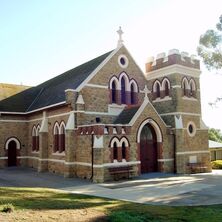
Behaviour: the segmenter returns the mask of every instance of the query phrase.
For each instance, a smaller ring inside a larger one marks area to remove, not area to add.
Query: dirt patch
[[[88,209],[83,209],[67,210],[63,209],[65,210],[34,210],[36,211],[30,210],[21,210],[10,213],[0,213],[0,221],[3,222],[38,222],[90,222],[106,222],[108,221],[107,216],[103,213],[99,211]]]

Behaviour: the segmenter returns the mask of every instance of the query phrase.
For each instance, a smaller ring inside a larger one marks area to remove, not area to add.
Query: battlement
[[[186,52],[179,52],[179,50],[175,49],[170,49],[167,56],[165,52],[157,54],[156,58],[152,57],[150,57],[147,59],[147,63],[145,65],[146,69],[146,73],[156,70],[172,65],[177,64],[188,67],[198,69],[200,69],[200,64],[199,60],[197,60],[195,55],[190,55]]]

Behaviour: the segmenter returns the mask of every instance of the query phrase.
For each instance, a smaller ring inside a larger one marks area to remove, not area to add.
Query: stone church
[[[208,131],[201,118],[201,108],[199,79],[201,71],[199,61],[186,53],[174,49],[166,53],[158,54],[156,58],[150,57],[145,65],[145,74],[139,67],[123,43],[121,29],[118,30],[119,38],[117,48],[74,68],[43,83],[0,101],[0,167],[23,166],[34,168],[39,172],[47,171],[62,174],[66,177],[77,177],[89,179],[97,182],[137,176],[145,173],[156,172],[190,173],[193,171],[210,172],[210,154],[208,148]]]

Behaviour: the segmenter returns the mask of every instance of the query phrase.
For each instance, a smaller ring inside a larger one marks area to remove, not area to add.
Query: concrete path
[[[215,171],[211,174],[206,174],[184,175],[182,176],[170,174],[159,174],[161,173],[142,175],[144,176],[131,180],[99,184],[95,184],[89,181],[75,178],[65,178],[59,175],[48,173],[37,173],[34,169],[20,168],[8,168],[0,170],[0,186],[29,187],[40,187],[53,188],[67,191],[73,193],[79,193],[129,201],[134,202],[159,205],[174,205],[178,206],[189,205],[199,205],[222,204],[222,171]]]

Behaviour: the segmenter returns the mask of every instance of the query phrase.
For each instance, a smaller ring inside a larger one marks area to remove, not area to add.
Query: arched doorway
[[[16,141],[12,140],[8,143],[8,164],[9,168],[11,166],[16,166],[17,164],[17,148],[16,150],[17,146]]]
[[[143,127],[141,131],[140,138],[140,153],[141,169],[141,173],[155,172],[158,171],[157,156],[157,136],[155,131],[153,127],[150,123],[146,123]]]

